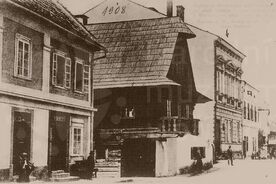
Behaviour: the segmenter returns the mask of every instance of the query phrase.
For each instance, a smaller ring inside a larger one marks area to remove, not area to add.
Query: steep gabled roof
[[[54,0],[7,0],[7,2],[11,3],[21,8],[26,9],[31,12],[46,19],[52,23],[53,23],[60,27],[89,42],[97,47],[102,48],[95,40],[93,35],[80,23],[76,20],[72,14],[61,4],[58,1]]]
[[[100,59],[95,61],[94,74],[94,82],[95,88],[129,87],[134,86],[159,85],[178,85],[174,82],[166,77],[167,76],[171,63],[176,42],[179,34],[183,34],[187,38],[195,37],[191,30],[185,25],[179,17],[172,17],[170,18],[163,18],[142,20],[107,23],[87,25],[88,30],[93,32],[100,44],[101,44],[107,48],[107,54],[105,59]]]

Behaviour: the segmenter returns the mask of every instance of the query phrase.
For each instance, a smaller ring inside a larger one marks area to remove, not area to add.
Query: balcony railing
[[[161,121],[159,125],[161,132],[177,132],[190,133],[193,135],[198,135],[198,128],[199,120],[197,119],[192,119],[173,117],[165,117],[161,118]]]

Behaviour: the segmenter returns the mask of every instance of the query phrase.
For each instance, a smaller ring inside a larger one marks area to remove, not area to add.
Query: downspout
[[[94,111],[94,96],[93,79],[93,73],[94,61],[101,59],[106,58],[106,51],[107,53],[106,49],[104,52],[104,56],[98,57],[99,58],[94,58],[94,53],[90,55],[90,78],[90,94],[91,92],[90,101],[90,105],[91,109],[90,114],[91,112],[90,119],[90,151],[94,151],[94,131],[93,133],[94,129],[94,112],[97,111],[97,110]]]

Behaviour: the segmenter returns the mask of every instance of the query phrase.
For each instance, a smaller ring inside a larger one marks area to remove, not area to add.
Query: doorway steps
[[[95,168],[99,169],[98,170],[97,175],[98,178],[120,178],[120,163],[118,161],[114,161],[108,160],[110,161],[103,159],[97,159],[97,162],[95,164]]]
[[[53,171],[51,172],[51,176],[50,180],[54,182],[62,182],[77,181],[79,180],[79,177],[75,176],[70,176],[70,173],[63,172],[65,171],[63,170],[55,170],[57,171]]]

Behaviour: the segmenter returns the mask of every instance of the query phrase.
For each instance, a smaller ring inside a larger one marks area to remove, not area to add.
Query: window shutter
[[[66,88],[70,88],[71,86],[71,60],[70,58],[66,58],[65,69],[65,86]]]
[[[89,65],[84,65],[84,68],[83,73],[84,71],[83,77],[84,91],[84,93],[88,93],[89,91],[89,72],[90,74],[89,70],[90,72],[89,68],[90,69]]]
[[[57,56],[54,52],[53,56],[53,60],[52,73],[52,84],[55,85],[57,84]]]
[[[14,70],[14,76],[17,76],[18,74],[18,60],[19,50],[18,52],[19,48],[18,49],[19,45],[18,47],[19,43],[19,40],[16,36],[15,45],[15,55]]]

